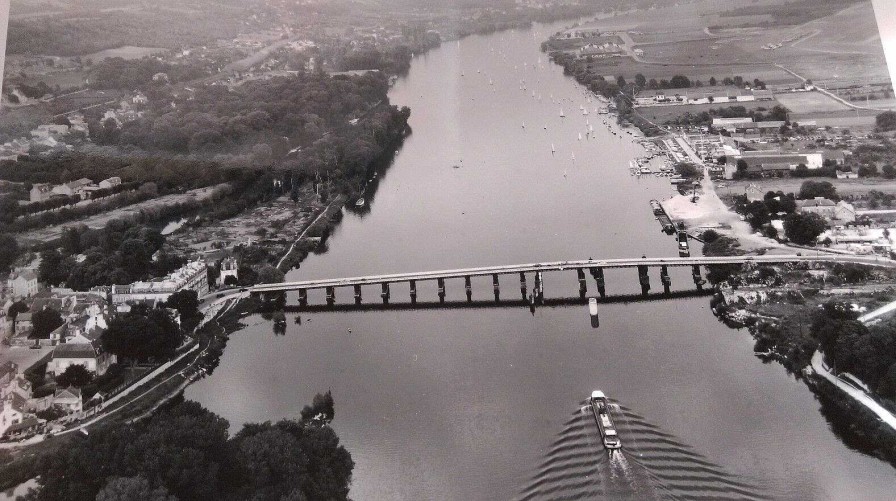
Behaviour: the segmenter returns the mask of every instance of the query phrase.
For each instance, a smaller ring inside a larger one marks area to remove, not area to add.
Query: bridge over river
[[[376,275],[345,278],[309,280],[255,285],[249,291],[256,297],[275,297],[290,291],[298,291],[300,306],[307,306],[307,294],[309,290],[326,289],[327,304],[332,306],[335,302],[337,288],[353,287],[355,304],[362,304],[362,286],[380,285],[382,302],[387,304],[391,296],[390,284],[408,283],[410,298],[413,304],[417,299],[417,281],[437,281],[440,303],[445,301],[446,280],[463,279],[468,301],[472,296],[472,277],[490,276],[496,301],[500,293],[500,276],[505,275],[519,275],[519,291],[525,300],[527,296],[527,274],[533,275],[534,285],[528,299],[534,302],[543,303],[543,273],[573,271],[577,274],[580,296],[584,297],[587,293],[586,273],[591,275],[602,298],[606,296],[604,269],[633,268],[637,270],[642,296],[648,296],[650,289],[649,269],[660,268],[660,281],[666,293],[670,292],[671,281],[668,271],[669,267],[691,267],[694,284],[700,291],[706,282],[701,275],[701,266],[722,265],[771,264],[837,262],[896,267],[896,262],[876,257],[818,253],[814,255],[779,255],[700,257],[666,257],[611,259],[593,259],[493,266],[459,269]]]

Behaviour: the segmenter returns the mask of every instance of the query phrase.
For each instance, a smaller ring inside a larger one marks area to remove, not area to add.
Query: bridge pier
[[[493,282],[493,288],[495,300],[496,302],[500,301],[500,291],[499,278],[498,274],[492,274]]]
[[[698,290],[702,291],[702,287],[707,281],[701,277],[700,266],[698,265],[692,265],[692,270],[693,280]]]
[[[440,303],[444,303],[445,299],[445,282],[443,278],[439,278],[437,279],[438,289],[438,294],[440,302]]]
[[[354,285],[354,292],[355,304],[361,305],[362,301],[362,295],[361,286],[359,285]]]
[[[540,305],[543,304],[544,298],[544,290],[542,272],[538,270],[535,275],[534,295],[537,303]]]
[[[471,277],[469,276],[465,276],[464,278],[467,301],[470,302],[472,299],[472,292]]]
[[[662,265],[660,275],[661,282],[664,288],[664,293],[669,295],[671,286],[671,279],[669,275],[667,265]]]
[[[308,301],[307,298],[307,290],[305,289],[298,289],[299,298],[299,302],[300,306],[307,306]]]
[[[603,268],[598,267],[596,268],[591,268],[591,272],[593,277],[594,277],[599,294],[602,298],[606,297],[605,282],[604,272]]]
[[[410,294],[411,303],[416,304],[417,297],[416,282],[415,280],[410,280],[409,282]]]
[[[333,306],[335,302],[335,287],[331,286],[327,286],[329,287],[326,287],[326,299],[328,306]]]
[[[650,285],[648,271],[648,266],[644,265],[638,265],[639,282],[641,286],[642,292],[642,296],[647,296],[650,289]]]
[[[389,283],[382,283],[381,286],[382,290],[381,295],[383,303],[384,304],[388,304],[390,297]]]
[[[520,277],[520,290],[522,297],[523,300],[525,300],[527,296],[527,289],[526,278],[525,273],[521,272],[519,273]]]
[[[577,275],[579,283],[579,291],[580,297],[584,298],[587,293],[587,283],[584,271],[585,270],[581,268],[577,268]]]

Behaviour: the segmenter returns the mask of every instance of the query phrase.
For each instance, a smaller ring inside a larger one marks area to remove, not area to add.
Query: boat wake
[[[547,450],[546,456],[518,497],[522,501],[549,499],[554,500],[598,499],[675,500],[715,500],[768,499],[759,490],[744,479],[733,475],[696,452],[673,435],[662,430],[628,408],[618,404],[611,404],[609,408],[622,443],[622,449],[610,451],[604,448],[601,435],[588,403],[584,401],[565,424],[558,437]]]

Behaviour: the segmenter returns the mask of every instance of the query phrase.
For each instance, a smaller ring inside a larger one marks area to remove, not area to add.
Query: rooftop
[[[96,357],[96,351],[91,344],[83,343],[64,343],[58,345],[54,348],[52,358],[55,359],[71,359],[92,358]]]

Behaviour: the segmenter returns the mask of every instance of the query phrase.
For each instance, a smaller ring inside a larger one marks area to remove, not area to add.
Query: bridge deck
[[[871,257],[823,254],[811,256],[789,255],[736,256],[726,257],[673,257],[625,259],[581,260],[525,264],[491,266],[474,268],[404,273],[345,278],[312,280],[256,285],[251,288],[251,292],[275,292],[304,289],[309,290],[330,287],[343,287],[357,285],[372,285],[401,282],[459,278],[481,276],[570,270],[596,268],[633,268],[639,266],[656,267],[660,266],[679,267],[698,265],[703,266],[717,264],[744,264],[748,263],[773,264],[804,262],[847,262],[893,266],[894,262]]]

